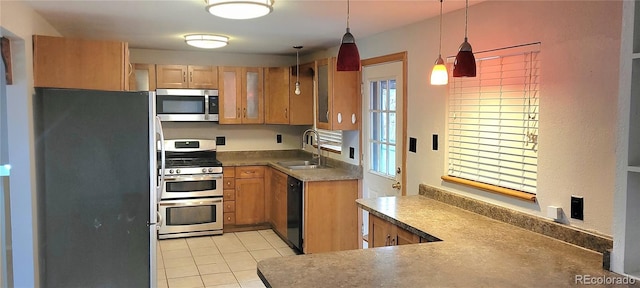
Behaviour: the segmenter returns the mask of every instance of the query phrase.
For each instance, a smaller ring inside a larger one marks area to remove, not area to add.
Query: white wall
[[[615,165],[616,110],[621,24],[621,1],[490,1],[471,6],[469,10],[469,40],[475,52],[514,45],[541,41],[540,127],[538,163],[538,200],[535,204],[442,182],[440,177],[446,173],[445,150],[431,151],[431,134],[440,134],[440,147],[446,146],[446,109],[447,87],[429,86],[428,78],[438,52],[438,17],[402,28],[362,39],[357,38],[357,31],[353,31],[363,59],[408,50],[408,136],[418,138],[417,153],[407,153],[408,194],[417,194],[419,184],[423,183],[510,208],[545,217],[546,205],[562,206],[566,214],[570,213],[570,198],[572,194],[585,196],[584,221],[569,220],[571,225],[608,235],[612,234],[612,217]],[[443,57],[454,56],[464,37],[464,9],[444,15],[443,26]]]
[[[12,166],[10,186],[10,205],[12,222],[11,226],[14,282],[15,287],[38,287],[38,283],[37,232],[35,191],[33,122],[32,107],[33,83],[32,34],[59,36],[57,31],[35,12],[18,1],[0,1],[0,27],[2,31],[2,35],[12,39],[13,85],[7,85],[7,108],[9,159]]]

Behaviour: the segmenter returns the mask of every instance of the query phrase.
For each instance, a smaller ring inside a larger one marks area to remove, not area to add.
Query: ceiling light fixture
[[[208,49],[220,48],[226,46],[228,43],[228,37],[224,36],[207,34],[193,34],[189,35],[184,36],[186,44],[199,48]]]
[[[256,18],[264,16],[272,12],[274,0],[205,0],[207,11],[213,15],[224,18],[231,19],[236,19],[240,20]]]
[[[445,67],[443,58],[441,57],[442,39],[442,16],[443,0],[440,0],[440,34],[439,55],[436,61],[431,74],[431,85],[444,85],[448,84],[448,77],[447,68]]]
[[[471,45],[469,44],[467,36],[468,22],[468,0],[466,0],[465,17],[465,35],[464,42],[460,46],[454,62],[453,77],[476,77],[476,67],[475,58],[473,54]]]
[[[349,7],[349,0],[347,2],[347,24],[346,33],[343,35],[337,58],[337,71],[359,71],[361,67],[359,52],[357,47],[353,36],[350,32],[349,23],[349,13],[350,15]]]
[[[303,48],[303,46],[293,46],[294,49],[296,49],[296,78],[294,94],[299,95],[301,94],[299,78],[300,71],[299,68],[299,50]]]

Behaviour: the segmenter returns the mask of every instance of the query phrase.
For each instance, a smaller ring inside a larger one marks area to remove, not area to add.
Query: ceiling
[[[229,45],[215,51],[231,53],[242,53],[288,55],[296,53],[292,46],[303,45],[302,54],[339,45],[342,35],[346,32],[347,0],[275,0],[273,12],[261,18],[246,20],[232,20],[215,17],[206,11],[204,0],[92,0],[88,1],[28,0],[21,0],[40,14],[65,37],[127,41],[131,48],[196,51],[201,49],[190,47],[184,43],[183,35],[195,33],[208,33],[225,35],[230,38]],[[438,16],[440,7],[439,0],[351,0],[350,5],[350,26],[352,34],[358,39]],[[464,8],[465,2],[461,0],[444,1],[444,13]],[[483,2],[476,0],[471,4]]]

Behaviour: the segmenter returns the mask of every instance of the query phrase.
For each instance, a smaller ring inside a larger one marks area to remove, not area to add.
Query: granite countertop
[[[358,205],[369,212],[426,238],[437,238],[443,241],[408,245],[266,259],[258,263],[258,274],[268,287],[484,287],[555,287],[576,285],[576,275],[590,275],[587,277],[623,277],[602,269],[602,254],[591,251],[498,221],[422,196],[386,197],[357,200]]]
[[[253,155],[250,157],[235,157],[231,156],[227,157],[217,157],[223,164],[223,166],[250,166],[254,165],[269,166],[305,182],[318,181],[326,181],[347,180],[362,179],[362,172],[357,169],[348,169],[343,167],[339,167],[335,164],[329,163],[327,168],[311,169],[306,169],[294,170],[286,168],[278,164],[278,162],[298,160],[310,160],[310,157],[293,156],[280,156],[272,157],[257,155]]]

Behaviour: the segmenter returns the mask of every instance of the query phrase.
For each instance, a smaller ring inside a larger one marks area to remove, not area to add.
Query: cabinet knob
[[[190,72],[190,78],[189,82],[193,82],[193,72]]]
[[[239,120],[240,116],[240,109],[238,106],[237,111],[237,117]]]
[[[183,82],[186,82],[186,72],[183,72]]]
[[[284,110],[284,116],[286,120],[288,117],[288,112],[287,114],[288,110],[286,107]]]

